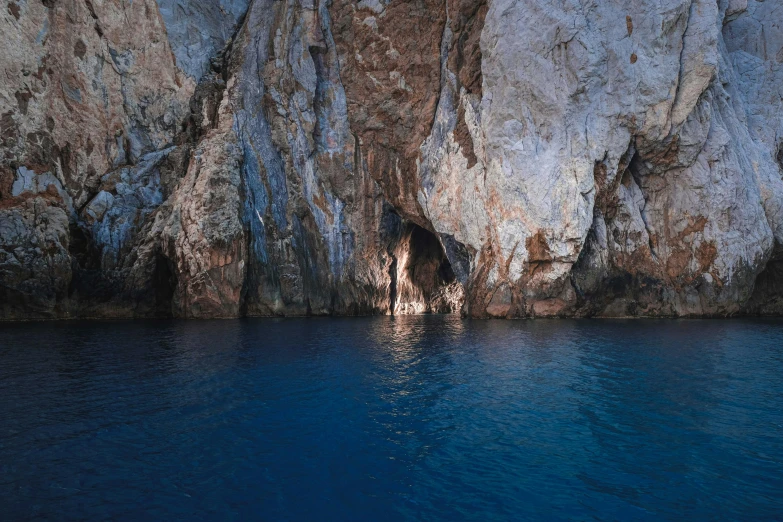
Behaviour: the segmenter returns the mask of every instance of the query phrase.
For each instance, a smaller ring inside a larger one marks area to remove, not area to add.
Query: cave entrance
[[[176,271],[171,261],[164,256],[162,252],[158,250],[155,256],[155,268],[153,282],[154,291],[156,316],[164,317],[168,317],[172,316],[172,304],[177,285],[177,278]]]
[[[457,279],[441,242],[436,235],[417,225],[409,223],[404,226],[402,235],[394,251],[390,274],[392,282],[390,294],[390,312],[394,315],[404,315],[434,313],[446,314],[457,313],[461,310],[464,299],[464,287]]]

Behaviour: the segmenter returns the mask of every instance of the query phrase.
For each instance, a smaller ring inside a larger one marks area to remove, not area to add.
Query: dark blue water
[[[197,322],[115,322],[0,325],[0,519],[187,520],[726,520],[783,519],[783,321],[465,321],[452,317],[425,317]]]

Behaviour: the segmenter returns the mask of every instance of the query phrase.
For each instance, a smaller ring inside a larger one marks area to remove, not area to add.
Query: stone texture
[[[13,0],[2,14],[0,109],[0,319],[131,316],[233,317],[238,316],[457,312],[476,317],[592,316],[722,316],[746,313],[780,314],[783,265],[783,110],[783,9],[769,0],[564,1],[468,0],[207,0],[66,0],[47,3]]]
[[[614,3],[540,2],[528,3],[491,1],[481,38],[483,94],[479,104],[451,80],[445,84],[435,128],[427,145],[430,160],[419,197],[437,232],[449,233],[475,253],[471,281],[468,285],[467,312],[477,316],[580,315],[725,315],[739,312],[771,254],[779,225],[780,175],[771,150],[750,133],[746,97],[747,83],[738,78],[723,35],[744,18],[735,5],[733,20],[723,29],[727,6],[706,1]],[[455,104],[472,102],[465,112],[478,160],[473,167],[455,136]],[[765,113],[780,115],[779,98],[764,106]]]
[[[73,231],[91,224],[80,220],[83,208],[99,194],[106,173],[135,165],[147,154],[169,147],[187,113],[195,84],[177,69],[157,5],[150,0],[118,1],[65,0],[56,2],[10,1],[1,15],[0,43],[6,51],[0,57],[3,79],[0,83],[0,118],[2,122],[0,162],[4,177],[16,177],[15,186],[22,183],[19,194],[4,194],[0,214],[1,229],[14,231],[11,235],[2,234],[3,262],[3,269],[17,262],[28,268],[24,279],[2,276],[5,310],[8,317],[54,317],[71,315],[70,298],[81,279],[74,276],[74,245],[85,242],[87,249],[100,248],[101,241],[111,240],[116,245],[130,241],[133,227],[124,217],[115,221],[121,230],[107,232],[112,225],[98,226],[98,236],[71,242]],[[34,238],[41,238],[36,229],[45,233],[50,244],[41,258],[36,257]],[[20,260],[11,248],[29,251],[35,262]],[[103,211],[109,197],[103,194],[90,211]],[[38,179],[37,188],[20,180],[31,171]],[[58,189],[41,195],[42,180]],[[39,221],[47,214],[52,223],[50,231]],[[117,204],[125,207],[135,205],[124,192],[125,200]],[[40,303],[26,312],[25,302],[32,300]],[[146,201],[138,206],[155,206],[160,201]],[[15,205],[15,197],[25,200],[23,207]],[[113,221],[115,212],[105,213]]]
[[[235,33],[248,8],[249,0],[226,0],[214,1],[192,0],[158,0],[157,2],[178,67],[187,74],[198,81],[213,68],[213,60],[223,49]]]

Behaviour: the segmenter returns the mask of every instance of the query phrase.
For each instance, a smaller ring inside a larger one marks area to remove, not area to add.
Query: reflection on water
[[[569,519],[776,518],[783,514],[783,321],[467,321],[448,316],[404,316],[382,318],[181,322],[173,321],[24,324],[0,326],[0,496],[8,519],[235,519],[342,520]]]

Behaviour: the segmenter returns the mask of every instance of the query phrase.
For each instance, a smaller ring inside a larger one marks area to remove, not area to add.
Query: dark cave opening
[[[69,251],[72,262],[72,277],[68,289],[68,297],[77,297],[81,300],[101,302],[106,302],[116,293],[113,284],[102,270],[101,251],[92,238],[90,232],[83,227],[72,223],[69,229],[70,234]]]
[[[75,224],[70,224],[69,229],[70,234],[69,251],[70,255],[74,258],[80,268],[84,270],[101,270],[101,251],[96,245],[88,231],[81,227]]]
[[[773,258],[768,263],[763,271],[756,278],[753,291],[750,298],[743,308],[743,313],[748,315],[769,316],[777,316],[783,314],[783,258]]]
[[[778,144],[778,146],[776,155],[776,159],[779,166],[780,167],[782,176],[783,176],[783,142],[782,142]]]
[[[392,261],[389,268],[390,284],[390,294],[389,313],[394,315],[396,306],[397,294],[397,272],[398,262],[396,257],[392,257]]]
[[[431,313],[457,313],[461,310],[464,299],[463,285],[458,281],[448,257],[441,242],[435,234],[415,224],[407,223],[404,228],[400,239],[393,253],[393,259],[390,269],[391,282],[390,295],[390,310],[392,314],[405,315]]]
[[[155,256],[155,263],[154,274],[152,283],[154,290],[155,297],[154,301],[155,305],[156,316],[169,317],[173,315],[172,304],[174,295],[177,285],[177,279],[176,272],[170,260],[164,256],[162,252],[158,251]]]

